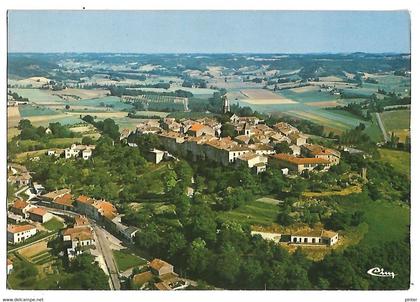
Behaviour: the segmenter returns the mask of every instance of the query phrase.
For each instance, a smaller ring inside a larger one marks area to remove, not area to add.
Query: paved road
[[[117,266],[114,260],[112,251],[110,248],[109,243],[106,237],[104,230],[92,223],[92,226],[96,235],[98,241],[97,244],[98,249],[100,250],[103,256],[110,275],[113,290],[120,290],[120,284]]]
[[[377,120],[384,137],[385,142],[388,142],[389,140],[389,138],[382,121],[379,113],[375,113],[376,115]]]
[[[15,192],[14,196],[15,194],[15,198],[16,197],[20,199],[23,199],[18,195],[29,188],[29,186],[26,186],[22,188]]]
[[[94,220],[88,219],[95,233],[97,239],[97,243],[96,245],[99,251],[103,256],[106,265],[108,270],[111,283],[111,289],[116,290],[120,290],[120,284],[117,266],[114,260],[112,251],[110,247],[111,243],[107,239],[106,233],[101,227],[97,226]],[[39,206],[54,212],[59,213],[71,216],[81,215],[71,211],[58,209],[54,208],[50,208],[45,206]]]

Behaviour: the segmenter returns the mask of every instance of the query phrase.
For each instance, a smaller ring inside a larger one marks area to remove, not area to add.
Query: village
[[[176,120],[172,118],[165,118],[160,121],[147,120],[137,126],[136,131],[132,132],[126,129],[121,132],[120,141],[132,147],[137,147],[135,143],[129,143],[130,137],[148,134],[154,134],[158,137],[161,148],[150,150],[148,159],[155,164],[180,158],[187,158],[193,161],[211,161],[223,166],[243,164],[257,174],[266,171],[268,165],[281,170],[282,175],[291,177],[311,171],[328,173],[328,168],[340,163],[340,151],[308,143],[308,136],[289,124],[280,122],[270,127],[256,117],[240,117],[229,112],[229,101],[225,98],[223,104],[223,112],[229,116],[228,125],[232,126],[235,135],[222,137],[222,124],[215,119],[209,118]],[[62,238],[64,248],[63,253],[70,261],[79,255],[86,253],[93,255],[109,277],[111,289],[120,289],[120,274],[116,268],[108,238],[113,237],[128,246],[132,245],[139,229],[121,222],[121,216],[111,202],[102,199],[98,200],[84,195],[74,195],[67,187],[46,193],[42,184],[31,181],[31,173],[23,166],[12,162],[8,166],[8,182],[22,189],[16,193],[16,198],[8,210],[8,219],[7,238],[10,245],[21,245],[37,235],[43,224],[53,219],[65,221],[66,228],[60,230],[56,235]],[[195,282],[181,277],[175,273],[172,265],[161,259],[152,259],[138,271],[129,274],[129,278],[140,289],[177,290],[192,286]],[[338,233],[322,229],[303,229],[294,233],[282,234],[253,231],[251,235],[258,235],[265,239],[279,244],[285,242],[291,245],[326,246],[334,246],[339,240]],[[48,150],[45,155],[64,159],[89,160],[95,153],[95,145],[79,145],[73,144],[69,148]],[[277,153],[275,149],[280,142],[288,148],[282,153]],[[8,258],[7,269],[9,274],[13,269],[13,262]],[[24,191],[29,198],[25,200],[18,195]]]

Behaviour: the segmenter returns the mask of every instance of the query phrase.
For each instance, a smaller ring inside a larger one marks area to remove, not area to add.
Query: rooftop
[[[48,213],[45,209],[36,207],[32,208],[27,211],[32,214],[38,215],[39,216],[43,216],[47,214]]]
[[[69,189],[64,188],[59,190],[49,192],[43,195],[42,196],[42,197],[54,200],[55,199],[60,196],[71,192],[71,190]]]
[[[55,199],[54,202],[55,203],[67,206],[71,206],[73,203],[74,202],[73,197],[71,194],[65,194]]]
[[[337,235],[337,233],[335,232],[322,229],[303,229],[290,234],[293,236],[312,237],[322,237],[331,238]]]
[[[338,156],[340,155],[339,151],[334,150],[332,149],[326,148],[322,146],[314,144],[306,144],[302,146],[312,154],[315,155],[333,155]]]
[[[92,204],[94,203],[94,199],[93,199],[89,197],[84,195],[80,195],[76,200],[78,202],[88,204]]]
[[[205,127],[203,126],[205,125],[203,125],[199,123],[197,123],[193,124],[190,128],[189,131],[191,131],[195,132],[200,130]]]
[[[329,164],[331,163],[327,160],[320,158],[307,158],[297,157],[287,154],[281,153],[279,154],[271,155],[271,157],[276,159],[281,160],[292,163],[297,165],[312,164]]]
[[[166,266],[170,266],[172,265],[163,260],[156,258],[152,260],[149,265],[152,269],[159,270],[163,267]]]
[[[68,228],[63,232],[63,236],[70,236],[70,237],[72,241],[81,240],[88,240],[93,238],[93,233],[90,227],[81,227],[77,228]]]
[[[25,201],[20,199],[16,199],[13,205],[11,206],[14,208],[18,209],[22,209],[26,208],[29,204]]]
[[[89,221],[88,220],[85,216],[79,215],[80,216],[75,216],[74,218],[75,222],[74,224],[75,228],[77,225],[77,227],[81,226],[85,226],[89,225]]]
[[[151,281],[153,279],[154,275],[149,271],[145,271],[147,272],[144,272],[137,274],[133,276],[133,283],[138,286],[140,286],[147,282]]]
[[[28,224],[24,225],[8,225],[7,230],[8,232],[13,233],[17,233],[34,229],[36,229],[36,227],[32,225]]]

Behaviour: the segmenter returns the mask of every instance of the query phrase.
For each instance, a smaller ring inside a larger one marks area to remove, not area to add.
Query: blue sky
[[[8,11],[8,52],[122,52],[145,53],[214,53],[240,52],[251,53],[303,53],[326,52],[334,53],[345,52],[410,52],[410,18],[407,11],[374,12],[360,12],[256,11],[100,11],[55,11]]]

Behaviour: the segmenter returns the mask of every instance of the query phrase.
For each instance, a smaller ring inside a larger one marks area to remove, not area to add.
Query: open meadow
[[[401,142],[404,142],[407,136],[410,137],[410,110],[396,110],[394,111],[385,111],[380,114],[385,128],[390,136],[393,131],[396,136],[398,136]]]
[[[284,104],[290,104],[297,103],[291,99],[287,98],[283,96],[264,89],[245,89],[240,91],[242,94],[248,98],[242,100],[244,101],[244,102],[252,104],[275,104],[279,105]]]

